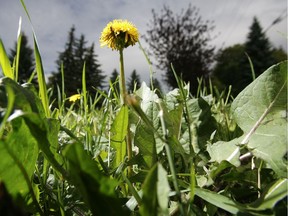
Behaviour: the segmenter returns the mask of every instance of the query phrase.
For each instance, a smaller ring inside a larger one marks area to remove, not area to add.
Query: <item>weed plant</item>
[[[55,101],[49,100],[49,91],[46,87],[41,57],[34,32],[34,47],[39,88],[39,92],[30,84],[21,85],[17,84],[17,54],[11,67],[3,44],[0,39],[0,61],[4,76],[0,82],[0,215],[237,215],[284,215],[287,210],[287,83],[287,61],[272,66],[256,79],[234,99],[230,97],[231,87],[225,92],[218,92],[211,83],[209,88],[199,79],[198,96],[192,97],[189,93],[189,84],[184,83],[177,76],[178,88],[166,93],[162,93],[161,98],[143,82],[141,88],[126,97],[125,106],[117,91],[118,82],[110,84],[109,92],[99,91],[96,96],[92,96],[86,91],[85,72],[85,64],[83,68],[83,87],[75,98],[65,98],[64,89],[58,89],[58,99],[56,108],[52,106]],[[132,143],[132,158],[127,157],[127,138],[129,132]],[[28,15],[23,1],[21,2]]]

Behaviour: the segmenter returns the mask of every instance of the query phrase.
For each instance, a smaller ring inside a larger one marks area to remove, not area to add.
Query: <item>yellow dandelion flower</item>
[[[100,39],[100,45],[102,46],[106,46],[106,45],[113,50],[122,50],[127,47],[131,45],[133,46],[139,40],[139,36],[138,29],[130,22],[126,20],[116,19],[111,22],[110,21],[104,29],[103,30]]]
[[[71,96],[70,95],[69,100],[71,102],[75,102],[81,98],[81,95],[79,94],[75,94]]]

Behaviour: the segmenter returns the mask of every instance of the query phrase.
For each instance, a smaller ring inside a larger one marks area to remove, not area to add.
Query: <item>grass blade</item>
[[[36,66],[37,76],[38,77],[39,91],[40,97],[45,111],[46,117],[50,117],[49,103],[48,98],[47,90],[43,68],[42,61],[40,54],[35,36],[34,34],[34,50]]]
[[[0,41],[0,65],[2,69],[4,76],[8,77],[12,79],[14,79],[14,76],[13,71],[11,67],[9,59],[3,44],[1,38]]]

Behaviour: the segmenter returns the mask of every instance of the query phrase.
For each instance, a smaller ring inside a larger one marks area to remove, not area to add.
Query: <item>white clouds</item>
[[[58,56],[58,52],[63,50],[70,29],[74,24],[76,28],[76,35],[84,34],[89,44],[95,42],[95,50],[103,70],[109,75],[114,68],[118,68],[118,57],[117,53],[106,48],[100,48],[98,40],[102,30],[109,21],[116,18],[128,19],[134,23],[138,28],[141,34],[146,34],[147,25],[152,16],[151,9],[154,8],[156,12],[159,12],[164,3],[178,13],[190,3],[201,9],[200,13],[203,19],[214,20],[215,26],[215,35],[220,34],[213,42],[218,47],[232,45],[236,43],[243,43],[249,30],[253,16],[257,16],[261,25],[264,29],[270,25],[285,8],[287,9],[286,0],[233,0],[204,1],[202,0],[183,0],[179,1],[171,0],[161,0],[157,1],[149,0],[136,0],[132,1],[124,0],[109,0],[105,1],[95,0],[69,0],[64,1],[54,0],[45,1],[33,0],[26,0],[25,2],[31,16],[35,29],[40,47],[46,73],[49,73],[56,68],[55,61]],[[19,15],[23,17],[23,29],[27,35],[31,35],[31,28],[19,0],[0,0],[0,36],[4,43],[7,50],[12,47],[17,35]],[[128,73],[135,69],[140,73],[142,79],[148,80],[149,74],[149,67],[141,50],[136,46],[125,50],[125,66]],[[287,18],[286,20],[272,27],[267,33],[271,41],[277,46],[281,45],[287,50],[287,38],[277,32],[279,31],[287,35]],[[32,47],[32,39],[30,36],[29,40]],[[144,40],[141,45],[146,46]]]

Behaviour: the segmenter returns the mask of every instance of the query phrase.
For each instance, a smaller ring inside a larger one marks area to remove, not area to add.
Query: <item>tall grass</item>
[[[39,89],[39,93],[17,83],[18,51],[12,68],[4,47],[0,39],[0,62],[4,75],[0,83],[0,156],[2,160],[0,167],[0,179],[8,189],[4,199],[11,200],[11,206],[0,206],[0,214],[12,214],[17,207],[29,215],[223,215],[239,214],[260,215],[275,215],[283,213],[286,207],[287,186],[283,145],[282,123],[287,123],[287,119],[278,118],[286,106],[284,89],[287,84],[287,79],[283,78],[287,69],[287,62],[272,67],[263,75],[268,84],[275,82],[281,86],[271,85],[272,92],[278,92],[264,113],[252,104],[255,99],[255,86],[262,88],[262,80],[257,78],[242,94],[249,99],[243,102],[243,97],[231,98],[231,87],[225,92],[219,92],[210,80],[208,86],[200,78],[197,97],[190,96],[189,86],[175,75],[178,87],[159,98],[154,89],[150,89],[145,83],[137,90],[127,97],[127,105],[123,106],[117,89],[118,81],[111,83],[108,91],[99,91],[94,95],[87,93],[85,63],[82,72],[82,89],[78,89],[81,99],[70,102],[66,99],[64,81],[58,92],[58,107],[51,106],[55,101],[49,101],[49,91],[46,87],[42,62],[34,30],[34,48]],[[267,131],[273,131],[277,136],[267,144],[266,139],[257,140],[261,133],[257,134],[254,142],[241,143],[248,123],[241,115],[247,113],[262,116],[258,124]],[[126,145],[127,129],[129,130],[133,152],[128,159]],[[262,147],[263,143],[268,146],[277,144],[277,148],[268,150]],[[274,120],[281,123],[279,127],[271,124]],[[20,0],[28,16],[31,21],[23,0]],[[62,64],[61,71],[63,81],[65,74]],[[258,100],[265,97],[259,91]],[[151,82],[153,80],[153,71],[150,67]],[[268,115],[270,121],[261,122]],[[273,115],[269,116],[271,109]],[[149,59],[144,53],[144,58]]]

